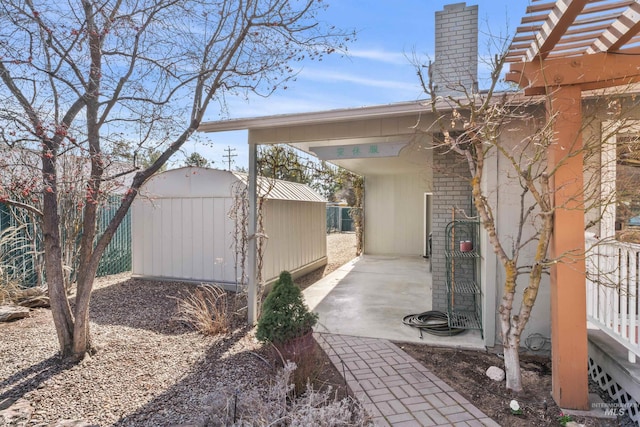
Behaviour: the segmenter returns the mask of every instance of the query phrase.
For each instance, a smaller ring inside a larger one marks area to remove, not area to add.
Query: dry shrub
[[[307,334],[278,345],[273,345],[274,350],[277,354],[279,359],[282,363],[283,368],[288,363],[294,363],[296,368],[291,375],[291,380],[295,393],[300,394],[304,393],[308,385],[315,382],[319,374],[322,367],[322,359],[318,347],[312,334]]]
[[[174,320],[188,324],[201,333],[208,335],[215,335],[225,333],[229,330],[230,324],[230,316],[228,304],[228,299],[226,291],[219,286],[204,284],[199,286],[192,292],[183,299],[176,298],[178,301],[178,307]]]
[[[230,426],[234,427],[245,426],[294,426],[298,427],[317,426],[368,426],[372,425],[360,403],[349,397],[339,400],[334,397],[331,389],[316,391],[309,385],[303,394],[297,397],[293,396],[293,386],[291,382],[296,368],[295,364],[289,362],[280,370],[266,390],[255,389],[242,391],[232,390],[218,390],[210,395],[204,403],[208,415],[202,424],[206,426]]]
[[[30,308],[50,307],[49,299],[46,286],[40,286],[23,289],[17,281],[0,281],[0,305],[15,305]]]
[[[20,290],[21,289],[18,283],[14,281],[10,280],[0,280],[0,304],[6,304],[15,303],[15,297]]]
[[[20,276],[16,277],[16,273],[23,269],[15,267],[14,262],[23,252],[27,252],[29,248],[24,242],[24,238],[21,233],[25,228],[25,226],[17,227],[13,226],[0,230],[0,304],[5,304],[16,303],[16,297],[22,288],[20,285]]]

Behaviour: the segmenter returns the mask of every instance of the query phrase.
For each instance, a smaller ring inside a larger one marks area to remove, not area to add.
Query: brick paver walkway
[[[495,422],[426,368],[398,347],[387,340],[321,333],[314,333],[317,340],[337,368],[345,377],[350,388],[372,418],[377,426],[500,426]]]

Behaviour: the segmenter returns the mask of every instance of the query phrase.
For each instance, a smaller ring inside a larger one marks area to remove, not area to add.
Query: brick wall
[[[433,201],[432,228],[432,276],[433,284],[432,309],[446,311],[447,307],[447,272],[445,256],[445,230],[447,225],[452,219],[452,208],[463,209],[470,216],[471,200],[470,173],[467,165],[458,154],[451,152],[446,153],[435,151],[434,156],[433,185],[434,190]],[[463,215],[456,213],[456,219],[464,219]]]
[[[478,5],[468,6],[463,2],[444,6],[444,10],[435,12],[435,57],[433,73],[433,77],[437,95],[459,97],[464,96],[463,88],[468,91],[477,90],[478,58]]]

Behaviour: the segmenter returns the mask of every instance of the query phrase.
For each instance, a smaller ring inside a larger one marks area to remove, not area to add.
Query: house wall
[[[600,183],[603,167],[601,163],[600,150],[604,136],[609,134],[614,130],[605,124],[611,117],[609,99],[588,99],[583,101],[584,128],[582,134],[585,162],[584,176],[585,190],[585,223],[590,225],[589,230],[599,236],[603,232],[600,221]],[[506,249],[510,249],[518,228],[518,217],[521,189],[513,171],[503,156],[492,156],[485,170],[486,189],[490,189],[487,194],[497,208],[496,215],[497,232]],[[534,345],[543,341],[538,338],[551,339],[550,315],[550,275],[544,275],[530,319],[522,335],[522,346],[527,347],[527,338],[532,337]],[[502,299],[505,276],[504,270],[486,241],[486,232],[483,265],[483,270],[486,276],[483,280],[487,282],[491,281],[495,283],[494,307],[498,307]],[[536,125],[529,122],[512,124],[501,133],[509,138],[504,143],[514,145],[533,133]],[[513,309],[518,310],[523,291],[526,286],[526,276],[523,275],[518,283],[518,288]],[[628,120],[638,117],[638,110],[625,99],[621,101]],[[521,260],[533,259],[535,249],[532,244],[521,253]],[[499,314],[495,311],[495,329],[496,343],[500,343]],[[539,123],[544,123],[545,119],[544,111],[540,109],[538,113]],[[531,223],[526,223],[523,234],[531,232]],[[487,284],[482,284],[488,298],[490,293]],[[551,350],[547,345],[546,350]]]
[[[519,218],[522,189],[509,162],[502,156],[494,156],[494,169],[487,171],[494,174],[492,178],[498,185],[489,195],[493,198],[495,204],[497,233],[506,251],[509,255],[519,230]],[[522,334],[521,346],[527,347],[527,338],[538,336],[549,340],[551,336],[550,276],[546,273],[542,278],[536,302],[532,310],[531,316]],[[502,300],[506,272],[497,258],[493,283],[486,284],[495,286],[495,307],[499,307]],[[514,126],[508,131],[502,133],[510,136],[503,141],[506,146],[517,144],[533,132],[534,128],[521,124]],[[519,310],[523,292],[527,285],[528,275],[521,275],[518,280],[513,315]],[[531,243],[521,250],[519,264],[524,265],[535,257],[536,243]],[[495,329],[496,343],[501,345],[499,315],[496,309],[495,314]],[[529,236],[535,233],[531,221],[526,221],[523,227],[523,236]],[[545,341],[536,339],[532,344],[532,349]],[[530,196],[526,196],[525,202],[527,206],[533,203]],[[491,246],[487,245],[487,251],[493,251]],[[550,347],[546,347],[545,351],[550,351]],[[535,212],[530,218],[535,219]]]
[[[615,177],[616,163],[614,159],[603,160],[601,149],[605,144],[609,144],[609,150],[614,148],[617,133],[637,133],[640,128],[640,106],[638,106],[636,97],[631,96],[613,101],[608,97],[592,99],[583,102],[583,113],[584,119],[583,142],[585,148],[585,168],[584,181],[586,189],[585,197],[586,201],[585,212],[586,223],[590,225],[588,231],[600,237],[610,236],[615,225],[615,194],[605,194],[601,197],[602,186],[608,188],[608,184],[601,182],[605,175],[614,182],[611,184],[615,187]],[[612,110],[617,111],[618,109],[623,112],[621,120],[613,120],[616,116],[612,114]],[[609,224],[605,225],[606,220],[600,216],[604,214],[608,216]]]
[[[424,220],[424,193],[429,192],[431,187],[424,173],[416,173],[397,175],[369,175],[365,177],[365,238],[364,253],[371,255],[391,254],[396,255],[422,255],[425,236],[423,236]]]
[[[235,239],[236,227],[229,214],[233,204],[232,185],[244,185],[230,172],[199,168],[184,168],[165,172],[154,177],[142,187],[141,193],[132,206],[132,252],[134,276],[189,281],[235,284],[241,280],[241,271],[236,269]],[[325,203],[268,199],[264,206],[264,219],[265,231],[268,236],[264,260],[263,278],[268,281],[277,277],[282,270],[301,274],[310,269],[326,264]]]
[[[467,164],[454,152],[443,153],[434,153],[433,240],[432,266],[433,296],[432,306],[434,310],[447,311],[447,276],[445,254],[446,240],[445,227],[453,219],[453,210],[457,219],[463,219],[465,215],[473,216],[471,189],[469,183],[470,175]],[[492,154],[487,160],[484,171],[483,184],[485,195],[492,205],[498,236],[509,255],[519,228],[520,197],[522,190],[511,166],[503,157]],[[482,291],[483,322],[486,346],[500,344],[500,326],[497,308],[502,301],[505,276],[504,269],[494,253],[486,232],[481,228],[481,240],[480,283]],[[546,338],[550,338],[550,293],[549,276],[545,275],[530,319],[522,336],[524,346],[527,338],[534,333]],[[533,132],[533,124],[513,123],[508,131],[502,132],[502,144],[513,147]],[[523,274],[520,279],[513,309],[518,310],[527,277]],[[534,258],[535,245],[530,244],[521,251],[521,260]],[[524,235],[533,232],[530,224],[525,224]]]

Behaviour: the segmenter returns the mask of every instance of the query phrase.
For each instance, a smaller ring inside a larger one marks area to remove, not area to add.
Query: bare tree
[[[257,161],[257,166],[259,175],[270,178],[299,183],[308,184],[312,181],[311,173],[312,163],[310,159],[302,157],[300,152],[288,145],[261,145],[259,149]]]
[[[438,115],[438,125],[442,133],[442,139],[436,143],[443,149],[455,152],[467,163],[470,174],[470,183],[475,208],[491,244],[505,271],[502,300],[499,307],[501,334],[506,372],[506,388],[516,391],[522,390],[519,356],[521,334],[528,321],[537,296],[543,273],[549,264],[547,257],[553,225],[553,210],[549,172],[546,168],[546,150],[550,140],[547,127],[514,147],[508,147],[500,137],[501,131],[509,122],[528,114],[525,105],[518,109],[508,103],[507,98],[494,98],[494,89],[503,64],[501,57],[496,59],[493,86],[489,91],[477,96],[469,91],[467,96],[460,99],[448,98],[453,107],[451,114],[443,115],[439,112],[433,83],[419,71],[423,89],[432,96],[432,111]],[[495,215],[496,210],[482,186],[487,158],[495,155],[504,156],[508,162],[514,179],[518,179],[521,187],[518,217],[518,231],[509,248],[497,233]],[[514,308],[518,279],[522,275],[528,275],[528,282],[518,312]],[[531,243],[537,246],[534,259],[522,259],[521,255]],[[533,233],[529,235],[522,233],[528,224],[533,224]]]
[[[318,23],[317,15],[324,6],[320,1],[308,0],[293,3],[285,0],[103,0],[70,0],[64,3],[41,0],[5,0],[0,5],[0,117],[4,149],[12,151],[28,150],[40,156],[36,185],[29,189],[41,202],[22,204],[42,219],[46,276],[53,315],[62,357],[79,360],[93,350],[89,327],[89,304],[95,274],[102,254],[130,206],[141,185],[169,159],[198,128],[208,107],[217,103],[224,112],[226,97],[254,93],[267,97],[295,73],[292,63],[308,58],[317,58],[343,48],[348,37]],[[61,190],[59,158],[71,153],[86,161],[85,173],[77,179],[77,188],[84,193],[76,299],[72,310],[64,288],[58,195]],[[110,182],[125,171],[114,173],[110,166],[113,153],[161,152],[152,164],[134,173],[115,216],[101,236],[96,235],[96,208]],[[3,181],[10,182],[17,177],[4,170]],[[18,206],[20,202],[10,199],[3,191],[3,201]]]
[[[460,96],[437,97],[431,78],[424,73],[425,67],[418,64],[416,68],[424,91],[431,99],[431,109],[436,118],[435,126],[442,136],[439,140],[434,139],[435,149],[441,152],[455,152],[468,167],[470,188],[473,198],[475,212],[504,271],[503,290],[498,312],[506,373],[506,388],[521,392],[522,386],[519,356],[522,334],[532,314],[543,278],[554,264],[571,261],[585,257],[585,251],[557,254],[551,259],[550,248],[553,231],[553,215],[558,208],[571,209],[572,199],[562,206],[556,206],[554,176],[560,166],[573,156],[593,157],[600,149],[600,132],[592,133],[593,138],[585,140],[582,148],[570,150],[552,166],[548,158],[551,146],[555,143],[553,127],[557,117],[545,115],[548,100],[543,97],[528,99],[514,92],[497,92],[505,56],[496,55],[491,66],[493,70],[490,87],[478,93],[470,88],[455,87]],[[508,190],[484,187],[489,160],[500,158],[502,179],[509,180],[509,191],[514,190],[512,218],[516,218],[515,225],[510,231],[498,231],[497,216],[498,207],[493,197],[494,193]],[[577,199],[586,201],[578,208],[590,211],[588,227],[598,222],[602,199],[598,186],[599,172],[584,174],[590,179]],[[594,112],[582,122],[585,129],[603,120]],[[610,101],[601,96],[602,105],[612,105]]]

